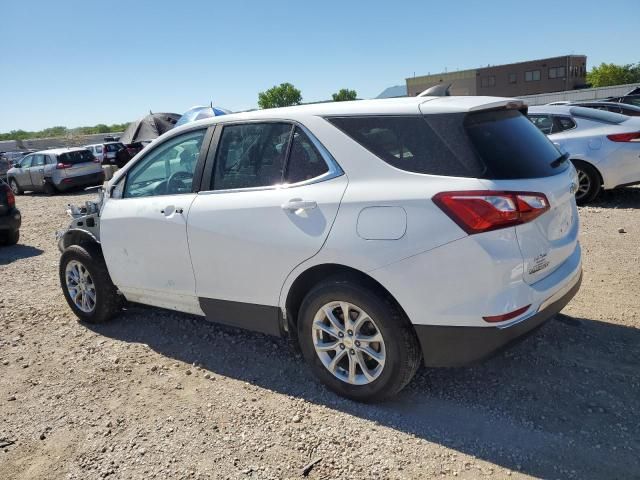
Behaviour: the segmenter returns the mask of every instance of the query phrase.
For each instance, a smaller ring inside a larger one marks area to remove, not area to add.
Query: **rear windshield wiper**
[[[559,157],[550,163],[551,168],[556,168],[569,159],[569,154],[568,152],[563,154]]]

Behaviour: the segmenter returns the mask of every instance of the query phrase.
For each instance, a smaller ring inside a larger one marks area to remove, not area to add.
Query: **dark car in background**
[[[631,95],[626,95],[618,97],[610,97],[604,101],[610,102],[621,103],[635,106],[640,108],[640,94],[629,94]]]
[[[571,105],[573,105],[590,108],[608,111],[629,116],[640,116],[640,106],[635,106],[630,104],[606,101],[594,101],[590,102],[572,102]]]
[[[7,183],[0,179],[0,245],[13,245],[17,243],[19,239],[19,231],[21,224],[21,216],[19,211],[15,205],[15,197],[13,192]]]

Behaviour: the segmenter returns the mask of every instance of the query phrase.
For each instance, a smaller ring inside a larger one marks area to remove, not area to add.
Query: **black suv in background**
[[[17,243],[19,239],[19,229],[21,225],[21,214],[15,206],[15,196],[8,184],[0,179],[0,245],[13,245]]]

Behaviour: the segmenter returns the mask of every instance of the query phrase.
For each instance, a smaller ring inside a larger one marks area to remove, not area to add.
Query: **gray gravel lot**
[[[624,479],[640,477],[640,188],[631,188],[605,193],[594,206],[581,208],[584,280],[580,293],[561,315],[518,346],[476,367],[444,370],[421,370],[414,381],[396,399],[379,405],[362,405],[336,397],[314,381],[301,359],[281,340],[218,326],[192,316],[134,306],[108,325],[91,326],[78,323],[65,303],[58,284],[54,231],[68,224],[63,206],[94,197],[83,192],[61,196],[26,195],[17,199],[24,218],[20,245],[0,250],[0,479],[187,478],[303,478],[302,467],[314,461],[307,478],[527,478]]]

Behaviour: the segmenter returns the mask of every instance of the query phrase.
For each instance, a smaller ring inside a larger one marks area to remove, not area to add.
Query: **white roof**
[[[67,148],[58,148],[38,151],[32,153],[43,154],[52,154],[59,155],[63,153],[82,150],[86,150],[86,148],[82,147],[71,147]]]
[[[466,112],[504,106],[510,103],[522,103],[519,99],[481,96],[449,96],[447,97],[411,97],[319,103],[280,108],[256,110],[214,117],[196,121],[177,128],[178,131],[186,130],[195,125],[201,126],[222,122],[263,119],[296,119],[310,116],[373,115],[405,115]]]

